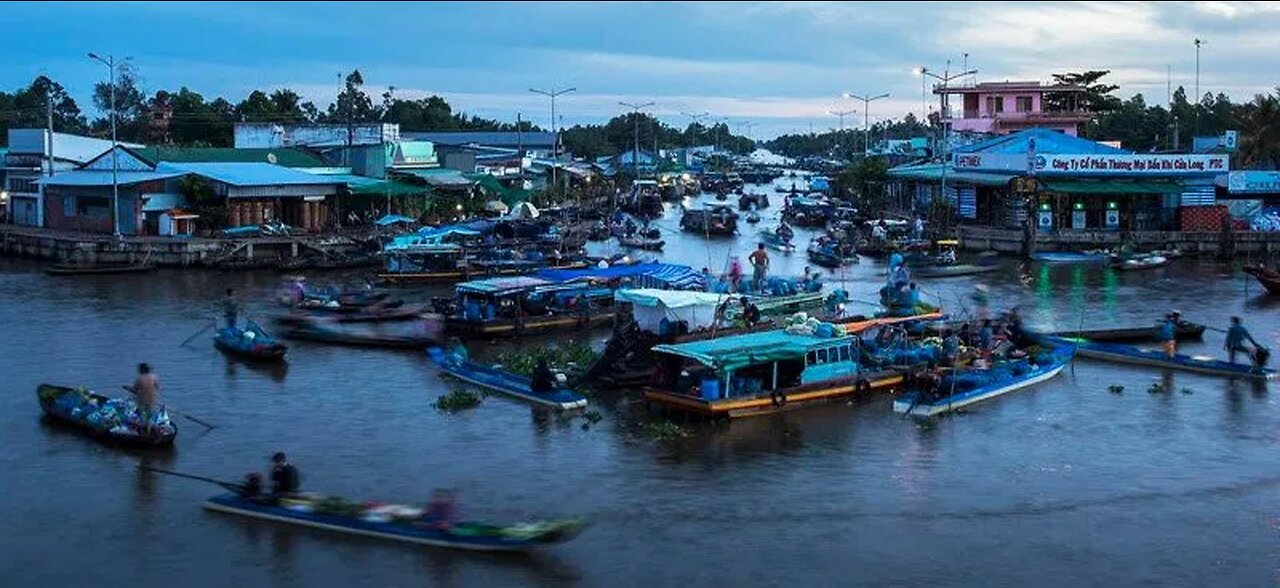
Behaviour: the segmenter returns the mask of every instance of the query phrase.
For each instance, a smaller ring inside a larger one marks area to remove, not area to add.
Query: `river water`
[[[455,385],[440,379],[423,354],[293,344],[286,371],[230,362],[213,350],[207,334],[185,347],[179,345],[209,320],[222,289],[233,285],[250,301],[249,316],[266,317],[276,274],[160,271],[146,276],[47,277],[31,262],[0,262],[0,354],[7,392],[0,397],[0,475],[3,479],[0,574],[6,585],[157,585],[175,582],[197,586],[748,585],[1274,585],[1280,578],[1279,412],[1269,387],[1081,361],[1053,380],[926,426],[894,415],[887,396],[693,428],[689,439],[657,441],[645,434],[646,417],[634,397],[607,392],[592,400],[605,419],[588,428],[495,396],[458,415],[436,412],[428,403]],[[216,487],[137,471],[137,462],[233,480],[284,449],[302,470],[305,489],[388,501],[421,502],[434,487],[456,487],[464,516],[513,520],[528,515],[585,514],[593,523],[578,540],[532,556],[488,556],[395,545],[207,513],[198,506]],[[1226,266],[1188,258],[1156,271],[1116,273],[1100,266],[1019,266],[1010,259],[999,273],[980,276],[1000,308],[1020,304],[1030,325],[1053,328],[1142,325],[1175,306],[1191,319],[1222,327],[1236,313],[1269,345],[1280,343],[1276,301]],[[219,426],[210,432],[184,420],[174,453],[150,457],[112,450],[41,422],[33,389],[41,382],[84,384],[106,392],[130,380],[139,360],[156,366],[168,403]],[[664,259],[721,270],[730,252],[746,256],[754,242],[749,224],[739,238],[710,241],[677,233],[678,211],[659,222],[669,245]],[[885,267],[866,259],[832,278],[864,301],[873,301]],[[924,282],[927,293],[961,314],[975,279]],[[804,255],[773,253],[776,272],[800,273]],[[1220,333],[1186,348],[1218,354]],[[781,201],[776,196],[763,224],[772,226]],[[1163,382],[1174,393],[1148,394],[1153,382]],[[598,344],[607,333],[576,334]],[[481,345],[482,356],[502,347]]]

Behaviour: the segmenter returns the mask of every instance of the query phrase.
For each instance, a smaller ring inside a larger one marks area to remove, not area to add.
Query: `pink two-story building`
[[[941,98],[945,124],[951,124],[951,131],[1007,134],[1031,128],[1044,128],[1055,129],[1073,136],[1077,135],[1078,127],[1092,118],[1092,114],[1072,104],[1066,109],[1045,110],[1044,95],[1048,93],[1065,93],[1074,94],[1084,92],[1086,88],[1070,85],[1046,85],[1036,81],[980,82],[972,85],[935,86],[933,92]],[[951,96],[959,96],[961,104],[957,107],[951,105]]]

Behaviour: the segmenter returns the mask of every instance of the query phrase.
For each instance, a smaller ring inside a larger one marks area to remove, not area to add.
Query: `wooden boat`
[[[562,388],[546,393],[536,393],[531,390],[531,382],[529,378],[491,367],[460,359],[452,353],[447,353],[438,347],[431,347],[427,351],[430,358],[446,374],[463,381],[536,404],[561,409],[573,409],[585,407],[587,403],[586,397],[572,390]]]
[[[1280,295],[1280,272],[1263,267],[1264,266],[1246,266],[1242,268],[1244,272],[1254,277],[1271,294],[1276,295]]]
[[[607,288],[594,288],[588,283],[572,283],[560,284],[534,277],[516,277],[479,280],[462,283],[455,287],[459,307],[446,318],[446,327],[449,332],[466,337],[502,337],[519,336],[565,330],[584,330],[609,323],[614,316],[613,291]],[[572,306],[580,297],[586,301],[586,306]]]
[[[1031,254],[1030,260],[1049,263],[1084,263],[1103,262],[1108,261],[1110,255],[1100,252],[1037,252]]]
[[[840,253],[839,249],[839,245],[835,244],[820,245],[812,241],[807,250],[807,254],[810,261],[817,265],[827,268],[838,268],[858,261],[857,255],[845,255]]]
[[[360,347],[415,349],[423,349],[439,343],[442,338],[443,322],[438,316],[429,316],[423,320],[421,328],[386,329],[382,328],[358,328],[325,321],[313,321],[289,325],[281,331],[281,336],[293,339]]]
[[[1153,255],[1118,259],[1111,264],[1112,268],[1118,271],[1132,271],[1146,269],[1152,269],[1165,266],[1169,263],[1168,259],[1162,256]]]
[[[993,272],[998,270],[1000,266],[992,265],[956,264],[950,265],[938,265],[919,267],[913,271],[914,277],[921,278],[941,278],[965,276],[981,274]]]
[[[783,237],[778,235],[776,229],[765,229],[760,231],[758,239],[768,247],[785,253],[789,253],[795,251],[796,247],[792,242],[790,237]]]
[[[1059,331],[1051,334],[1058,337],[1071,340],[1083,340],[1097,342],[1138,342],[1155,341],[1158,334],[1159,327],[1154,325],[1149,327],[1124,328],[1070,331]],[[1183,321],[1176,326],[1175,338],[1179,340],[1193,340],[1202,338],[1206,326],[1188,321]]]
[[[738,215],[731,207],[721,204],[712,204],[703,209],[691,209],[685,208],[680,221],[681,228],[686,231],[707,235],[732,235],[736,233]]]
[[[385,505],[369,507],[347,503],[339,499],[316,497],[283,500],[278,504],[264,503],[244,498],[234,492],[212,497],[203,504],[207,510],[274,522],[315,528],[342,533],[446,548],[481,551],[524,551],[571,540],[581,532],[585,525],[581,519],[574,518],[500,526],[477,522],[460,522],[446,530],[436,529],[421,522],[421,509],[404,506]]]
[[[105,410],[104,416],[120,414],[114,407],[130,411],[134,405],[132,401],[120,399],[112,399],[87,390],[42,383],[37,389],[37,396],[43,412],[51,421],[73,428],[92,438],[106,443],[139,448],[171,447],[177,433],[177,427],[162,408],[158,411],[157,418],[158,423],[149,433],[127,426],[114,426],[111,419],[99,420],[92,414]]]
[[[1191,356],[1179,354],[1169,359],[1161,350],[1147,350],[1136,347],[1112,343],[1104,343],[1088,341],[1080,341],[1074,343],[1080,356],[1099,360],[1172,369],[1216,376],[1254,380],[1267,380],[1276,378],[1277,372],[1272,369],[1261,369],[1245,364],[1236,364],[1204,356]],[[1070,343],[1066,339],[1049,336],[1040,336],[1045,341]]]
[[[820,337],[791,333],[777,329],[684,343],[654,345],[652,350],[662,375],[660,385],[645,387],[643,394],[647,403],[703,416],[735,418],[773,413],[806,405],[868,395],[877,390],[896,388],[904,383],[909,369],[894,367],[880,367],[863,354],[857,336]]]
[[[745,218],[745,222],[751,224],[755,224],[761,222],[761,218],[758,214],[754,212],[749,212]]]
[[[411,320],[421,317],[425,311],[421,306],[398,306],[387,308],[380,307],[361,309],[352,312],[332,313],[324,311],[315,311],[303,308],[297,308],[289,314],[276,317],[276,322],[282,324],[289,324],[313,320],[319,318],[341,323],[354,323],[393,322]]]
[[[46,274],[56,276],[96,275],[105,274],[144,273],[151,271],[155,268],[154,264],[148,263],[126,264],[88,264],[60,263],[51,265],[45,268]]]
[[[997,397],[1050,379],[1059,374],[1070,361],[1075,351],[1075,346],[1064,341],[1054,345],[1048,354],[1047,362],[1031,365],[1021,361],[1004,362],[983,370],[968,369],[950,372],[939,384],[941,390],[949,390],[951,379],[957,379],[954,385],[955,393],[930,398],[925,390],[917,390],[899,397],[893,401],[893,412],[915,416],[936,416]],[[973,375],[981,379],[975,383]]]
[[[282,359],[287,352],[288,348],[266,333],[263,329],[253,322],[249,322],[244,329],[230,327],[219,329],[213,339],[215,347],[226,354],[239,358],[255,361],[274,361]]]
[[[665,241],[658,239],[652,239],[640,237],[620,237],[618,240],[621,247],[645,250],[654,250],[652,251],[662,250],[665,245]]]

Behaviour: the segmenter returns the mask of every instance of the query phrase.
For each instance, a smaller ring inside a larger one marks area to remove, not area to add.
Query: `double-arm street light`
[[[869,94],[865,95],[860,95],[849,92],[845,92],[844,97],[848,99],[854,99],[863,101],[864,105],[863,109],[864,117],[864,158],[869,154],[869,104],[873,101],[889,97],[889,93],[886,93],[873,96]]]

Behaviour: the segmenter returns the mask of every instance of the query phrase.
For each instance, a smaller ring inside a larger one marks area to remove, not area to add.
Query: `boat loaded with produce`
[[[107,443],[130,447],[155,448],[171,446],[177,434],[177,428],[163,407],[147,415],[140,412],[136,403],[132,399],[108,398],[84,388],[42,384],[37,389],[37,396],[42,410],[47,418],[81,432],[90,437]]]

